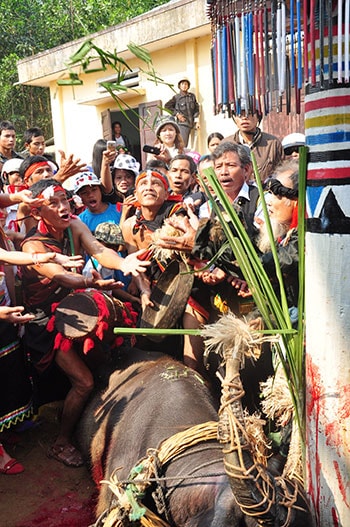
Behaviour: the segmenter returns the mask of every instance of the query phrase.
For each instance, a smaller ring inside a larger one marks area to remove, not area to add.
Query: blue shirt
[[[100,223],[107,222],[114,223],[119,225],[121,217],[121,212],[117,210],[116,205],[108,202],[108,207],[104,212],[100,213],[94,213],[90,211],[86,208],[80,215],[79,213],[79,217],[88,227],[93,234],[96,228]]]
[[[79,218],[86,224],[92,233],[94,233],[96,228],[100,223],[107,222],[114,223],[119,225],[121,217],[121,212],[117,210],[116,204],[108,203],[108,207],[104,212],[100,213],[92,213],[87,207],[80,215],[79,213]],[[119,270],[114,270],[114,279],[122,281],[125,285],[125,290],[129,284],[131,279],[130,276],[126,276]],[[123,257],[122,253],[118,253],[119,255]],[[112,278],[113,276],[113,270],[112,272]]]

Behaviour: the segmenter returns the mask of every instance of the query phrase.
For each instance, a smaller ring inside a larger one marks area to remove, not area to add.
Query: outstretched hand
[[[250,290],[246,281],[237,277],[232,277],[232,276],[227,279],[227,280],[231,285],[233,287],[237,290],[237,295],[242,297],[243,298],[251,297],[252,295],[251,291]]]
[[[62,183],[70,177],[88,169],[86,163],[82,162],[80,158],[74,159],[73,153],[66,157],[65,151],[59,150],[61,157],[60,167],[55,175],[55,179]]]
[[[91,274],[92,282],[91,287],[102,290],[106,290],[107,291],[113,289],[118,289],[116,288],[122,289],[124,286],[123,282],[117,281],[113,280],[115,279],[103,279],[101,275],[98,271],[92,269]]]
[[[10,193],[11,199],[12,202],[19,203],[23,202],[32,207],[38,207],[44,202],[44,198],[33,198],[32,193],[29,189],[23,189],[25,190],[11,194]]]
[[[226,273],[221,269],[217,267],[212,268],[214,269],[208,269],[198,273],[198,275],[202,280],[205,283],[209,285],[216,285],[226,280]],[[196,275],[197,277],[197,272]]]
[[[53,254],[55,255],[53,259],[53,260],[61,265],[65,268],[78,268],[83,267],[85,263],[83,257],[79,255],[71,256],[67,256],[62,254],[56,253]]]
[[[17,306],[13,307],[7,306],[0,306],[0,319],[5,320],[8,322],[15,324],[23,324],[33,320],[35,316],[31,314],[27,314],[21,315],[25,308],[22,306]]]
[[[145,272],[147,268],[150,264],[150,261],[146,260],[139,259],[139,257],[145,256],[149,249],[142,249],[138,251],[130,254],[122,260],[121,266],[120,270],[126,275],[132,274],[133,276],[137,276],[141,273]]]

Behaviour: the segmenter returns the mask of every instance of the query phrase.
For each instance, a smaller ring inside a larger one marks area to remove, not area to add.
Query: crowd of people
[[[291,134],[282,140],[260,130],[261,114],[242,105],[240,114],[234,116],[238,132],[226,138],[219,132],[210,133],[207,143],[208,150],[201,155],[186,147],[191,130],[198,127],[199,107],[194,95],[189,93],[190,81],[184,78],[179,81],[180,92],[165,105],[168,112],[157,121],[155,148],[148,156],[144,168],[131,154],[131,144],[122,134],[120,122],[113,123],[113,138],[119,147],[111,149],[103,139],[96,141],[91,165],[61,151],[59,163],[45,153],[45,138],[40,128],[30,128],[24,135],[25,153],[15,151],[16,131],[9,121],[0,121],[1,215],[0,242],[0,330],[3,338],[0,353],[0,474],[18,474],[25,468],[5,451],[7,432],[34,415],[51,394],[42,393],[55,375],[63,375],[67,383],[63,396],[63,409],[59,434],[47,454],[68,466],[80,466],[84,462],[73,441],[74,428],[94,385],[94,367],[89,361],[89,352],[97,343],[91,339],[65,339],[53,322],[58,305],[74,291],[100,291],[136,314],[132,324],[139,325],[146,310],[154,306],[153,292],[159,279],[174,259],[184,261],[195,276],[190,291],[184,293],[182,314],[175,323],[186,329],[197,329],[221,315],[224,306],[241,317],[242,300],[252,296],[231,248],[223,251],[209,268],[224,243],[225,233],[213,210],[213,200],[217,200],[207,179],[206,169],[211,169],[243,224],[272,282],[276,282],[276,271],[264,219],[259,212],[259,193],[255,181],[250,152],[254,152],[263,185],[283,275],[288,285],[288,301],[292,312],[297,308],[298,288],[297,209],[298,195],[298,149],[306,142],[302,133]],[[203,361],[204,344],[200,336],[184,335],[180,356],[186,365],[195,369],[210,383]],[[104,297],[97,302],[99,311],[107,307]],[[109,339],[108,347],[118,347],[117,340]]]

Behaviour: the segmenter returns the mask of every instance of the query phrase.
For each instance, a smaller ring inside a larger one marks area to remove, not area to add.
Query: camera
[[[116,145],[117,147],[116,141],[109,140],[111,141],[107,141],[107,150],[112,151],[116,151]]]
[[[143,147],[143,151],[147,153],[150,153],[155,155],[159,155],[161,151],[161,149],[157,147],[148,145],[144,145]]]

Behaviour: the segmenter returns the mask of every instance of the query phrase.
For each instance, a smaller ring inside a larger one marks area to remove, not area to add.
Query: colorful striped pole
[[[307,489],[314,511],[317,527],[347,527],[350,523],[350,358],[350,275],[349,271],[350,251],[350,86],[345,81],[345,74],[350,64],[344,65],[344,26],[334,16],[332,28],[337,36],[336,64],[326,56],[334,51],[325,45],[324,72],[318,61],[321,38],[318,31],[314,32],[315,56],[315,68],[311,68],[311,76],[315,73],[315,86],[305,85],[305,123],[306,141],[309,148],[309,159],[307,177],[307,230],[305,243],[306,251],[306,292],[306,403],[307,461],[306,465]],[[332,82],[334,67],[338,83]],[[333,42],[326,34],[325,42]]]

